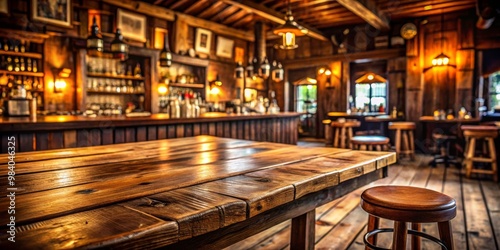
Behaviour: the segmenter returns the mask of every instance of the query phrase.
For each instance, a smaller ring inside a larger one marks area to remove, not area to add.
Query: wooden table
[[[302,148],[290,145],[220,138],[209,136],[194,137],[72,149],[17,153],[15,157],[15,186],[8,186],[6,180],[7,170],[2,171],[0,207],[2,207],[0,249],[44,249],[113,247],[124,249],[134,248],[147,249],[166,246],[170,249],[220,249],[288,219],[292,219],[291,249],[314,249],[315,208],[387,175],[387,166],[395,162],[395,153],[354,151],[344,149],[322,148]],[[15,243],[8,242],[5,226],[11,222],[6,210],[10,203],[9,192],[15,192]],[[2,154],[0,158],[5,163],[8,155]]]

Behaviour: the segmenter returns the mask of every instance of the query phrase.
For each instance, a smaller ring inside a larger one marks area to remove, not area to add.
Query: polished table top
[[[19,153],[15,155],[15,177],[10,184],[6,181],[0,183],[0,190],[15,193],[15,244],[7,240],[6,230],[1,230],[0,249],[32,249],[45,248],[54,249],[84,247],[154,248],[171,244],[241,224],[303,199],[315,199],[316,204],[307,203],[310,209],[383,176],[379,173],[396,160],[394,153],[357,151],[329,148],[303,148],[282,144],[258,142],[204,136],[72,149]],[[0,206],[6,208],[12,205],[11,199],[5,194],[0,197]],[[13,220],[8,216],[0,216],[0,223],[5,226]],[[7,171],[2,171],[2,179],[6,180]],[[328,191],[327,195],[315,195],[324,190]],[[7,159],[8,155],[4,154],[0,158]],[[297,209],[306,204],[298,203]],[[278,211],[278,217],[286,213]]]

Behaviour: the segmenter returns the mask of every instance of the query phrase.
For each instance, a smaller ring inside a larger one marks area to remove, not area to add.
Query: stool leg
[[[451,228],[451,222],[449,221],[445,221],[447,222],[439,222],[438,225],[438,229],[440,238],[444,243],[448,249],[449,250],[453,250],[454,248],[453,240],[453,236]]]
[[[492,159],[491,167],[492,165],[493,178],[496,183],[498,180],[497,167],[497,162],[496,149],[494,143],[494,139],[492,138],[487,138],[488,142],[490,154],[490,158]]]
[[[410,153],[409,136],[408,131],[402,131],[402,135],[403,139],[404,147],[405,154],[410,154]]]
[[[345,127],[342,127],[341,130],[341,134],[340,138],[341,136],[340,147],[342,148],[346,148],[345,141],[346,143],[346,133],[345,129],[346,131]]]
[[[369,232],[379,228],[380,218],[370,215],[369,216],[367,228],[367,232]],[[375,235],[368,238],[368,242],[374,245],[378,244],[377,243],[377,236],[375,233]],[[365,247],[365,250],[369,250],[371,248]]]
[[[394,224],[393,242],[392,246],[392,250],[399,250],[406,249],[407,235],[407,223],[405,222],[395,221]]]
[[[350,128],[347,128],[348,132],[347,138],[348,144],[349,145],[350,145],[350,141],[353,136],[353,131],[352,127],[348,127]]]
[[[473,164],[472,159],[474,157],[474,153],[475,149],[476,140],[475,138],[471,138],[469,144],[469,146],[466,157],[466,177],[470,178],[472,171]]]
[[[412,234],[411,241],[411,245],[412,243],[411,249],[416,250],[420,250],[421,248],[421,241],[420,237],[413,235]],[[419,223],[412,223],[411,228],[416,231],[421,231],[421,224]]]
[[[337,148],[339,147],[339,139],[340,139],[339,135],[340,137],[339,132],[339,128],[334,128],[335,132],[334,139],[334,144],[333,146]]]
[[[399,129],[396,130],[395,141],[395,146],[396,154],[398,158],[400,157],[401,143],[401,130]]]
[[[410,156],[412,160],[415,160],[415,149],[414,138],[414,134],[412,130],[408,132],[410,137],[410,142],[408,143],[410,143],[409,147],[410,145],[410,149],[411,151]]]
[[[379,145],[376,146],[376,151],[381,151],[381,146]]]

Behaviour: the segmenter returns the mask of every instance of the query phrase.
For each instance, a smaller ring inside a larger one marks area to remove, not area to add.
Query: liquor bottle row
[[[141,94],[145,93],[145,85],[143,81],[130,80],[120,79],[96,78],[92,78],[88,77],[87,80],[87,90],[90,91],[106,92],[113,93],[118,93]]]
[[[187,91],[178,89],[180,90],[171,90],[169,95],[161,97],[159,104],[160,108],[160,112],[164,113],[168,113],[170,118],[190,118],[197,117],[201,114],[206,112],[206,107],[200,93],[195,93],[192,91]]]
[[[21,41],[16,39],[4,38],[0,40],[0,49],[4,51],[20,52],[22,53],[29,52],[33,52],[32,44],[28,41]]]
[[[141,65],[138,63],[134,64],[136,65],[124,63],[117,59],[108,58],[88,57],[87,62],[87,73],[103,74],[107,75],[118,76],[129,76],[142,77]]]
[[[4,70],[16,72],[39,72],[38,64],[39,66],[40,62],[36,59],[20,57],[2,56],[1,55],[0,68],[2,70]]]
[[[124,113],[123,108],[121,104],[113,103],[89,103],[86,108],[85,115],[90,116],[95,116],[99,115],[99,116],[103,115],[107,116],[114,115],[120,115]]]

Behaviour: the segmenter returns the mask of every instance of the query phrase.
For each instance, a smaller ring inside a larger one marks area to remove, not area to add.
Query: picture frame
[[[146,42],[146,29],[147,25],[146,20],[146,16],[118,9],[117,12],[116,27],[120,29],[123,37],[128,39],[142,42]]]
[[[211,43],[212,33],[211,31],[205,29],[197,28],[196,31],[195,44],[195,48],[196,52],[208,54],[210,54]]]
[[[38,21],[53,25],[58,26],[69,28],[72,27],[71,20],[71,15],[72,9],[71,0],[50,1],[46,0],[31,0],[32,12],[32,21]]]
[[[217,39],[216,56],[220,57],[231,58],[232,58],[234,45],[234,40],[229,39],[224,37],[218,36]]]
[[[0,14],[4,14],[8,15],[9,13],[8,4],[8,0],[0,0]]]

